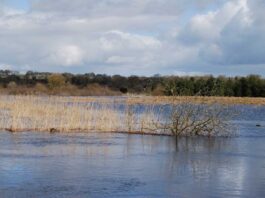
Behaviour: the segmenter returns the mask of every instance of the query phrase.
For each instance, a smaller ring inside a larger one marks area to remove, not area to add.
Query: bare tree
[[[197,135],[212,136],[225,135],[225,136],[233,134],[233,127],[229,121],[233,115],[227,106],[222,105],[218,104],[206,105],[199,104],[183,103],[184,104],[173,105],[172,108],[170,117],[164,127],[172,132],[175,136],[193,136]]]

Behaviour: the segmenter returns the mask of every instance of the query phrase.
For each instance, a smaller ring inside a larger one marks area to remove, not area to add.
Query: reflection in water
[[[59,134],[37,133],[22,133],[12,134],[2,132],[0,136],[0,197],[57,197],[177,197],[213,197],[229,197],[233,196],[246,197],[264,197],[265,175],[265,155],[264,138],[249,138],[245,137],[231,138],[182,138],[118,134]]]

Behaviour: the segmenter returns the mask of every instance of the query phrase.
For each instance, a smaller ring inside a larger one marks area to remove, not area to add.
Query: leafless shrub
[[[170,116],[167,123],[165,124],[165,128],[170,130],[174,135],[179,136],[196,136],[200,135],[207,136],[228,136],[234,134],[234,129],[229,121],[235,114],[231,112],[227,106],[222,105],[218,104],[206,105],[197,105],[189,103],[185,103],[177,105],[173,105]]]

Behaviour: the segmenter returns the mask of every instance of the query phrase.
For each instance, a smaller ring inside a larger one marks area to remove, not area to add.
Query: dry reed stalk
[[[93,105],[87,105],[84,107],[78,104],[75,100],[65,100],[65,98],[54,97],[50,97],[20,96],[8,97],[9,98],[4,98],[0,101],[1,119],[1,129],[8,129],[12,131],[31,130],[42,131],[53,129],[60,131],[70,131],[74,130],[87,131],[95,130],[100,131],[112,131],[123,130],[121,122],[120,113],[109,106],[105,105],[97,106]],[[8,114],[3,113],[7,109]],[[67,103],[71,101],[71,105]],[[9,119],[9,123],[5,121]]]
[[[50,96],[46,97],[38,96],[0,96],[0,128],[9,130],[10,131],[39,131],[64,132],[79,131],[120,132],[138,133],[161,134],[171,134],[170,130],[165,126],[168,126],[164,118],[164,111],[162,107],[158,109],[153,105],[145,105],[145,108],[143,112],[137,112],[135,104],[139,102],[145,104],[149,104],[150,101],[146,102],[148,100],[154,101],[154,104],[160,104],[159,102],[167,100],[169,104],[180,104],[185,101],[189,101],[191,97],[178,97],[170,98],[166,97],[142,98],[96,98],[90,99],[79,97],[68,97]],[[125,105],[123,110],[113,106],[118,103]],[[199,97],[193,99],[200,100],[203,98]]]

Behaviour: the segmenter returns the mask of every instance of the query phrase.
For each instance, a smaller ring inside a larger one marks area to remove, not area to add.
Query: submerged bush
[[[230,111],[227,106],[217,104],[207,105],[197,105],[189,103],[185,103],[178,105],[173,105],[170,116],[166,124],[164,125],[166,129],[170,130],[173,135],[180,136],[194,136],[198,135],[209,136],[225,136],[233,134],[233,128],[229,121],[235,114]]]

